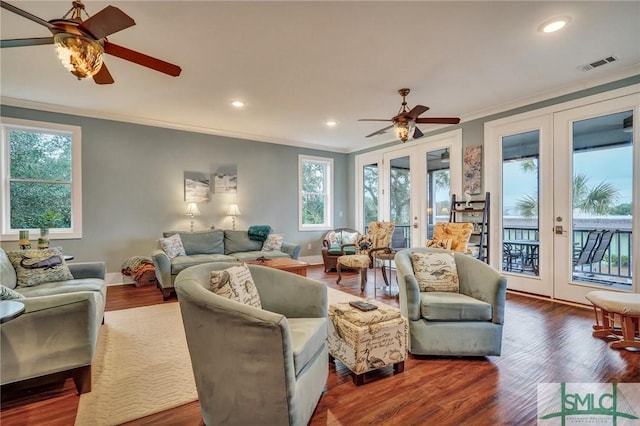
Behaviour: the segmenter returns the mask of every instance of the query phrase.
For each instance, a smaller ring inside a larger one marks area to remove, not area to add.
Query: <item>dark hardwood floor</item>
[[[367,374],[364,385],[357,387],[352,382],[350,372],[340,363],[330,366],[326,389],[311,420],[310,425],[532,425],[536,424],[537,384],[542,383],[575,382],[640,382],[640,353],[611,350],[605,341],[592,337],[593,312],[590,308],[560,303],[510,292],[507,297],[502,356],[469,358],[409,357],[403,373],[393,375],[391,366]],[[24,425],[73,425],[79,398],[70,379],[62,380],[26,390],[3,389],[0,422],[3,426]],[[164,303],[175,303],[175,298],[163,303],[160,292],[154,288],[137,288],[132,285],[109,286],[107,296],[107,311]],[[198,401],[134,421],[128,425],[202,425]],[[314,266],[309,269],[309,277],[326,282],[328,286],[360,296],[358,274],[347,274],[340,286],[335,285],[336,273],[325,274],[322,267]],[[397,299],[378,289],[376,299],[397,306]],[[373,297],[373,272],[370,272],[366,297]],[[378,286],[383,281],[378,276]]]

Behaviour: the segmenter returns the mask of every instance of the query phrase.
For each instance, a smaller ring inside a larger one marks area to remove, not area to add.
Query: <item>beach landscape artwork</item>
[[[208,202],[210,198],[210,180],[204,179],[197,179],[185,178],[185,201],[188,202],[200,203],[201,202]]]
[[[482,146],[478,145],[479,146],[468,147],[464,149],[463,166],[463,189],[464,193],[473,194],[479,194],[481,191],[481,173],[482,151]]]
[[[233,194],[237,193],[237,174],[219,173],[214,176],[214,190],[216,194]]]

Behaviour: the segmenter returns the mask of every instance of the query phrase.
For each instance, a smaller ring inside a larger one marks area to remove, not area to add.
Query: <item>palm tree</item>
[[[619,197],[619,190],[605,180],[593,187],[590,187],[588,183],[589,179],[587,175],[583,173],[579,173],[573,176],[573,208],[586,214],[604,215],[610,213],[615,203]],[[535,217],[538,213],[538,191],[532,195],[526,195],[517,200],[516,207],[520,214],[524,217]],[[522,161],[521,169],[526,172],[530,172],[537,171],[537,163],[532,159]]]

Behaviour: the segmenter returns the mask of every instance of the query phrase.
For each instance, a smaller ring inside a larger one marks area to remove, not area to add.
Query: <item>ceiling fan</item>
[[[0,1],[1,7],[48,28],[53,37],[0,40],[0,48],[54,44],[62,64],[79,79],[92,77],[97,84],[113,84],[114,80],[103,61],[103,54],[106,53],[175,77],[180,74],[181,68],[172,64],[109,42],[106,37],[119,31],[135,25],[135,21],[119,9],[113,6],[108,6],[91,17],[84,11],[85,7],[81,0],[73,0],[71,9],[61,18],[47,21],[8,3]],[[82,11],[89,19],[83,20],[81,16]]]
[[[381,129],[366,136],[369,137],[385,133],[389,129],[394,128],[396,135],[402,142],[406,142],[411,134],[414,139],[422,137],[423,133],[416,127],[416,124],[458,124],[461,119],[452,117],[442,117],[420,118],[418,117],[430,108],[422,105],[417,105],[410,110],[407,109],[406,96],[410,93],[410,89],[406,88],[398,89],[398,92],[402,97],[402,103],[399,111],[397,115],[390,119],[361,119],[358,121],[391,121],[393,124]]]

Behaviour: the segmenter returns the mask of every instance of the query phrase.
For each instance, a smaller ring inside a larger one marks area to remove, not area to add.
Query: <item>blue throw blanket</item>
[[[269,225],[254,225],[249,227],[248,232],[248,236],[250,240],[263,242],[266,240],[272,229]]]

